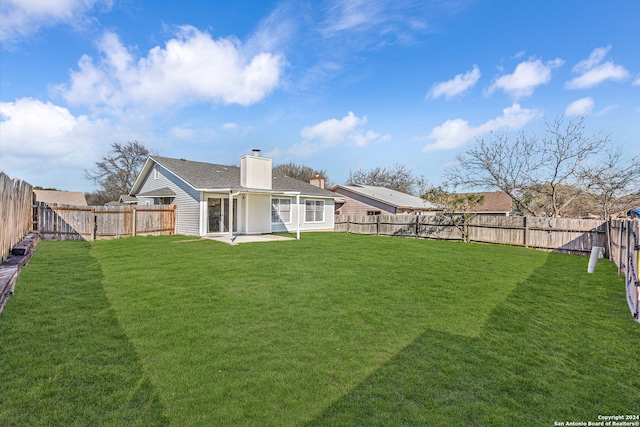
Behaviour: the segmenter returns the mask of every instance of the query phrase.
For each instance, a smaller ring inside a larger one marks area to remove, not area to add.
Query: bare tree
[[[431,188],[420,197],[438,206],[442,209],[437,215],[445,218],[449,224],[457,228],[461,233],[465,242],[469,242],[468,222],[475,217],[477,212],[476,207],[484,202],[484,196],[475,194],[461,194],[451,193],[440,186]]]
[[[586,172],[592,166],[591,161],[606,148],[610,140],[609,136],[598,133],[588,135],[583,118],[568,120],[561,117],[546,123],[546,130],[541,138],[521,133],[514,136],[506,133],[494,134],[487,140],[481,139],[465,152],[457,156],[457,165],[448,167],[445,171],[445,177],[452,185],[471,188],[498,189],[510,195],[516,204],[516,208],[527,214],[535,214],[540,208],[541,202],[546,208],[550,216],[559,217],[563,212],[576,198],[590,189],[596,184]]]
[[[351,185],[358,184],[385,187],[397,191],[409,194],[414,194],[417,186],[425,186],[424,179],[414,177],[412,173],[406,166],[399,164],[395,164],[390,168],[378,167],[368,170],[359,169],[355,171],[350,170],[346,185]]]
[[[640,204],[640,156],[630,157],[625,158],[621,150],[617,149],[606,153],[599,166],[585,171],[585,179],[592,183],[589,193],[595,199],[601,218],[606,220],[621,215],[631,208]]]
[[[289,163],[281,164],[274,167],[273,170],[282,174],[286,176],[300,180],[309,183],[311,179],[316,177],[317,174],[325,179],[325,184],[328,188],[330,186],[329,181],[326,170],[320,169],[314,169],[308,166],[304,165],[296,164],[291,162]]]
[[[97,203],[115,200],[119,199],[120,195],[128,194],[135,181],[141,168],[150,152],[145,146],[135,141],[131,141],[124,144],[116,143],[111,144],[111,149],[100,161],[96,162],[94,170],[85,170],[84,173],[85,178],[91,181],[99,187],[96,193],[92,193],[92,200]]]

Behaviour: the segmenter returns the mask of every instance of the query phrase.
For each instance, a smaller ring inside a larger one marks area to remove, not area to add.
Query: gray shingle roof
[[[153,156],[152,159],[175,174],[196,189],[235,188],[241,188],[241,175],[240,168],[236,166],[223,165],[165,157],[157,156]],[[328,190],[319,188],[307,183],[281,174],[274,171],[272,174],[272,189],[276,191],[294,191],[299,192],[303,195],[325,197],[338,197],[340,196]]]
[[[169,188],[168,187],[164,187],[162,188],[142,193],[140,193],[136,196],[145,197],[172,197],[176,196],[175,192]]]
[[[416,209],[438,209],[438,206],[418,197],[386,188],[384,187],[357,184],[355,185],[337,185],[333,190],[339,193],[341,188],[354,193],[362,195],[368,198],[377,200],[394,207],[402,207]]]

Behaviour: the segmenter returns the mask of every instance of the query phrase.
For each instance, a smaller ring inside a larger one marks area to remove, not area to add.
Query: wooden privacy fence
[[[9,256],[12,247],[20,241],[31,229],[31,211],[30,207],[32,204],[32,186],[28,183],[24,181],[16,179],[12,179],[4,173],[0,172],[0,249],[1,255],[0,262]]]
[[[449,218],[441,215],[336,215],[334,231],[351,233],[456,240],[463,240],[463,233],[467,234],[470,241],[505,244],[538,248],[570,253],[588,254],[593,246],[606,246],[607,238],[607,222],[600,220],[498,216],[494,215],[476,215],[461,229],[454,226]]]
[[[640,321],[640,289],[639,272],[638,268],[639,264],[640,240],[640,220],[612,220],[610,230],[611,252],[611,259],[615,262],[618,267],[618,274],[625,274],[625,280],[628,306],[635,319]]]
[[[92,240],[109,239],[129,236],[171,234],[175,234],[175,227],[176,205],[107,206],[86,206],[48,205],[44,203],[33,204],[34,214],[34,229],[39,231],[41,238],[47,240]]]

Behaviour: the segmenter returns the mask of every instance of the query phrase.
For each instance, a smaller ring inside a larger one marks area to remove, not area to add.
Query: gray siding
[[[176,215],[176,233],[179,234],[199,236],[200,232],[199,228],[200,214],[200,208],[199,204],[200,194],[191,187],[161,166],[156,163],[147,176],[139,191],[141,193],[167,187],[174,191],[176,195],[173,203],[177,206]],[[156,180],[154,168],[158,168],[158,177]]]

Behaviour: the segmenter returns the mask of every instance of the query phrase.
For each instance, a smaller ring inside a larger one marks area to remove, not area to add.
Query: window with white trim
[[[324,221],[324,201],[320,200],[305,200],[305,222],[320,222]]]
[[[284,199],[272,198],[272,222],[276,222],[291,223],[291,199]]]
[[[158,180],[159,178],[159,171],[157,165],[155,165],[153,171],[153,176],[154,180]]]

